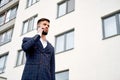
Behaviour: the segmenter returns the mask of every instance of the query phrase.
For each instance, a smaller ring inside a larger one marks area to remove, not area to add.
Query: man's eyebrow
[[[51,25],[47,25],[46,23],[43,24],[46,25],[49,27]]]

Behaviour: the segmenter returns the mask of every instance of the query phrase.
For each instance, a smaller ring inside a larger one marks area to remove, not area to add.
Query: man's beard
[[[44,31],[43,30],[42,35],[47,35],[49,33]]]

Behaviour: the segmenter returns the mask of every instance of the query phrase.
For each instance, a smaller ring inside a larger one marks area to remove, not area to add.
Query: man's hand
[[[41,36],[44,28],[39,27],[37,32],[39,32],[37,33]]]

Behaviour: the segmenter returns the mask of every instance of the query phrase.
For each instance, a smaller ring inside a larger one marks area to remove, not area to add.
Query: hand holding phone
[[[37,33],[41,36],[44,29],[45,28],[39,27],[37,32],[39,32]]]

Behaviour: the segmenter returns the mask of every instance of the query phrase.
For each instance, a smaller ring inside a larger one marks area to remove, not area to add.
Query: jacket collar
[[[47,40],[47,46],[44,48],[40,40],[39,39],[37,43],[39,50],[40,48],[40,51],[44,53],[45,52],[49,52],[50,50],[50,44]]]

